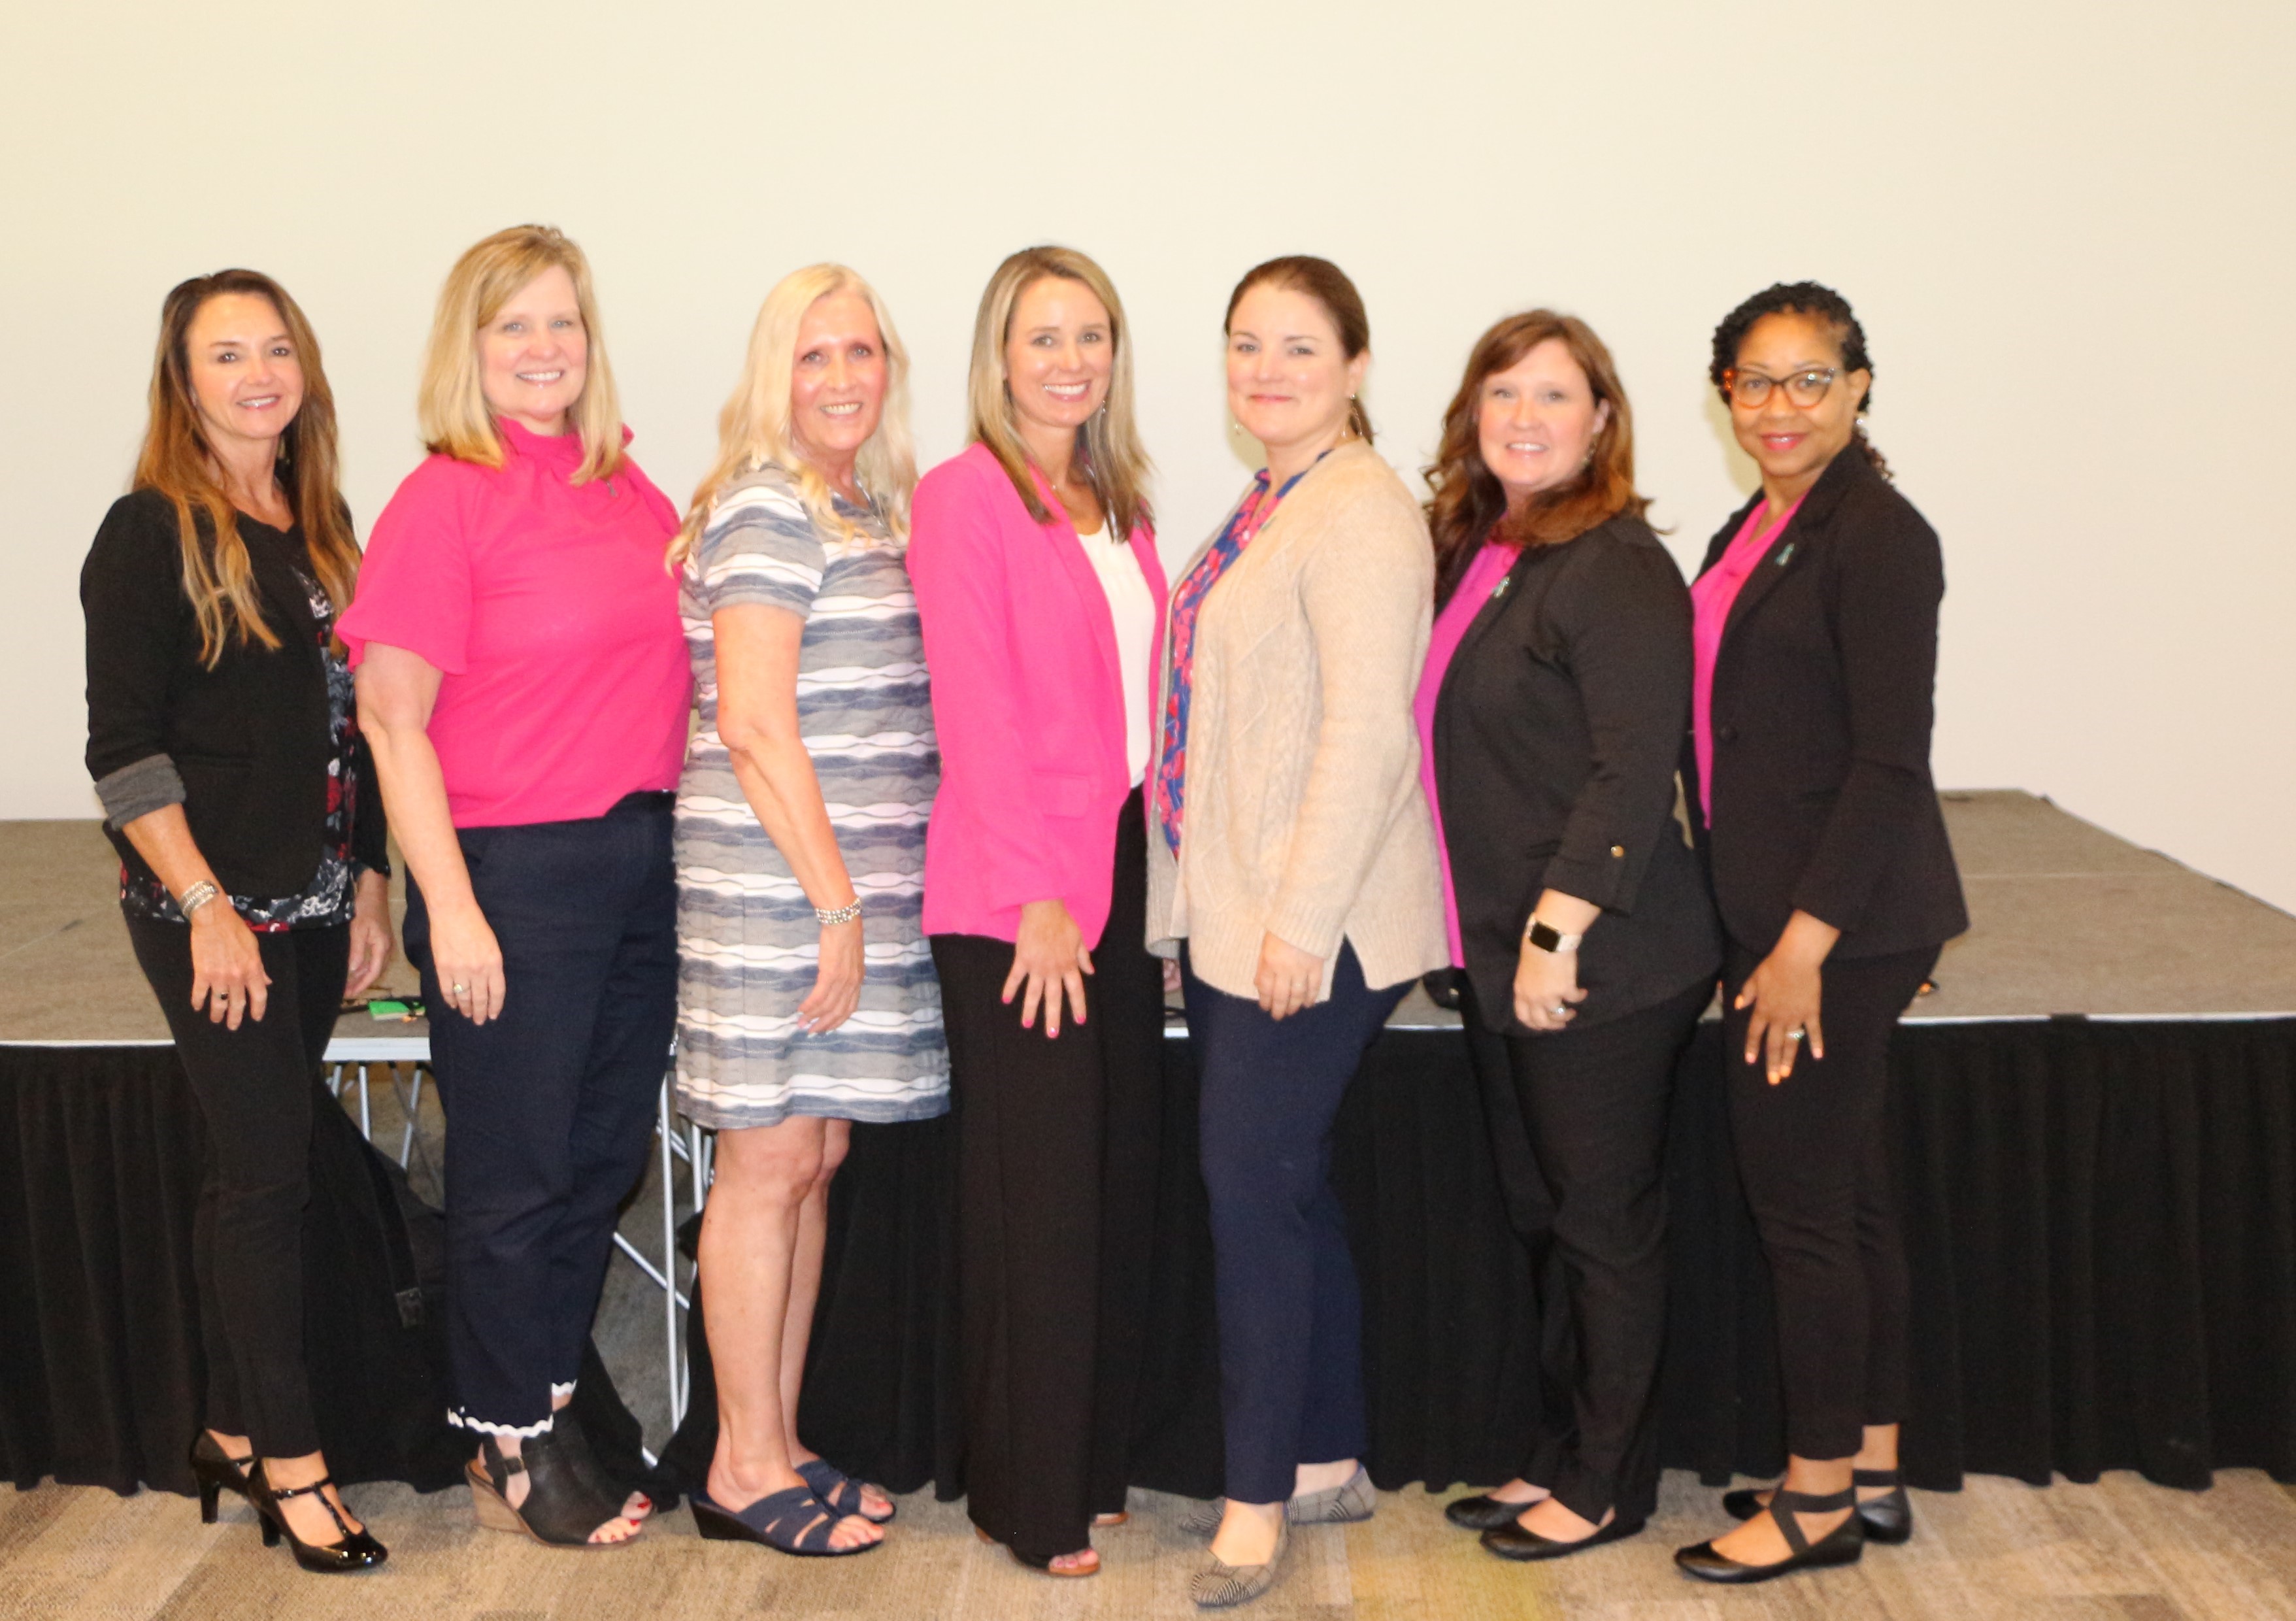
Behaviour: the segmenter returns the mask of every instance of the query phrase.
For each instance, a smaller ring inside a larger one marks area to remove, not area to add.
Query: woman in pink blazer
[[[921,617],[943,770],[927,833],[922,918],[942,986],[958,1144],[958,1242],[969,1512],[981,1535],[1050,1575],[1086,1576],[1098,1569],[1089,1527],[1122,1519],[1144,1324],[1161,1095],[1162,970],[1145,948],[1146,823],[1143,798],[1166,587],[1144,497],[1148,465],[1134,430],[1129,343],[1117,293],[1096,263],[1072,250],[1034,247],[1000,265],[980,305],[970,375],[971,446],[924,476],[914,497],[909,565]]]

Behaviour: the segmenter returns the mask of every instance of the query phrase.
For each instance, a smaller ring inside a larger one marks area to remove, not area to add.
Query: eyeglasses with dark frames
[[[1775,389],[1783,388],[1789,404],[1799,409],[1811,409],[1823,400],[1840,374],[1838,368],[1808,368],[1778,379],[1758,372],[1744,372],[1734,368],[1725,373],[1725,381],[1734,403],[1752,409],[1767,403]]]

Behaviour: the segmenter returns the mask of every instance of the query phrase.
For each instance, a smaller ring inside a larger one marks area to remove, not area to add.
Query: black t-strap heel
[[[248,1478],[249,1496],[262,1516],[264,1545],[275,1547],[284,1535],[299,1567],[319,1574],[346,1574],[379,1566],[387,1559],[387,1548],[365,1530],[353,1531],[324,1489],[335,1484],[327,1477],[307,1486],[277,1490],[270,1485],[266,1470],[259,1464]],[[342,1535],[337,1542],[325,1544],[306,1543],[287,1523],[281,1504],[289,1498],[316,1494]]]

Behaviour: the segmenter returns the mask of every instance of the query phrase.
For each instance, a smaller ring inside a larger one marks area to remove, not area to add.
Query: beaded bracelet
[[[212,881],[203,880],[195,882],[186,888],[178,901],[179,909],[187,922],[199,909],[217,898],[220,893],[218,887]]]
[[[838,925],[857,921],[862,913],[862,904],[857,895],[855,899],[845,906],[834,909],[816,908],[816,920],[824,926]]]

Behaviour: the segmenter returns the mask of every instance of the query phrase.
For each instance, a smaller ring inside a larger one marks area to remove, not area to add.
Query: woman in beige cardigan
[[[1149,935],[1160,951],[1177,950],[1201,1081],[1201,1155],[1211,1206],[1225,1418],[1226,1504],[1193,1597],[1207,1609],[1244,1602],[1271,1585],[1290,1523],[1366,1519],[1374,1492],[1357,1461],[1365,1443],[1357,1289],[1340,1208],[1328,1183],[1329,1129],[1360,1057],[1414,978],[1447,960],[1431,824],[1420,784],[1411,696],[1429,637],[1432,557],[1417,503],[1374,448],[1358,393],[1369,361],[1367,324],[1356,288],[1326,260],[1275,259],[1244,276],[1228,307],[1227,368],[1231,410],[1269,457],[1224,528],[1191,563],[1172,599],[1150,847]]]

